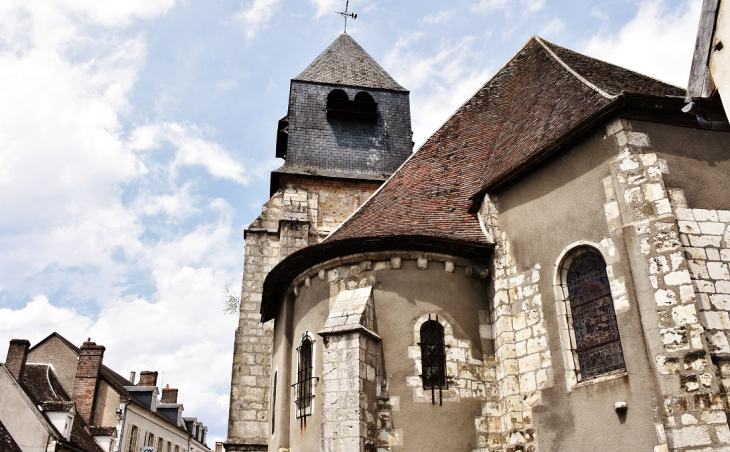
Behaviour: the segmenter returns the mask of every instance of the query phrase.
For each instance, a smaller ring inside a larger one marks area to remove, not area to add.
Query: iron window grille
[[[577,256],[570,264],[567,275],[567,284],[578,364],[581,379],[591,378],[619,370],[625,370],[625,365],[615,312],[605,264],[599,253],[588,251]]]
[[[302,338],[300,345],[297,349],[298,355],[298,366],[296,383],[292,385],[295,390],[295,397],[296,419],[303,419],[312,414],[312,410],[314,395],[314,385],[318,378],[313,375],[313,348],[314,341],[305,333]]]
[[[444,331],[443,326],[439,323],[437,314],[435,320],[431,320],[431,316],[429,313],[429,320],[423,323],[420,329],[420,341],[418,344],[421,349],[422,374],[420,375],[422,379],[424,389],[431,389],[432,404],[435,404],[435,393],[438,388],[439,396],[439,404],[442,405],[443,398],[442,391],[444,388],[448,390],[449,379],[446,373],[446,345],[444,339]]]

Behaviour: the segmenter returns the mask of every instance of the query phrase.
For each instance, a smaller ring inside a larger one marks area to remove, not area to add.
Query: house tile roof
[[[325,50],[298,76],[294,80],[299,81],[352,86],[399,91],[406,91],[351,37],[347,33],[343,33]]]
[[[20,382],[28,395],[33,401],[36,406],[40,406],[45,417],[45,411],[68,411],[73,405],[71,399],[64,391],[50,365],[42,364],[26,364],[25,369]],[[73,423],[69,440],[60,441],[80,450],[91,452],[103,452],[103,450],[93,438],[88,430],[88,426],[81,417],[76,415]],[[53,425],[48,419],[48,425]],[[57,431],[58,437],[63,437]]]

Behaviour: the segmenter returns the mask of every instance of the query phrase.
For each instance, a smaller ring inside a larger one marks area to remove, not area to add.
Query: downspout
[[[704,112],[699,112],[696,116],[698,122],[703,128],[711,130],[720,131],[730,131],[730,122],[726,121],[710,120],[706,118]]]
[[[727,120],[711,120],[707,118],[701,106],[694,102],[690,102],[682,108],[682,112],[695,116],[699,125],[705,129],[717,131],[730,131],[730,122]]]
[[[125,404],[124,405],[121,421],[121,429],[119,437],[118,448],[117,447],[118,452],[122,451],[123,444],[124,432],[126,420],[127,408],[131,401],[128,399],[125,400],[123,399],[119,401]],[[109,451],[112,452],[114,451]]]

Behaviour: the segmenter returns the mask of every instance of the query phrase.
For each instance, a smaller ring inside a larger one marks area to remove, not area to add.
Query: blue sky
[[[105,362],[125,376],[130,370],[159,370],[166,383],[178,388],[187,413],[208,424],[211,441],[225,437],[235,317],[222,314],[224,287],[240,293],[243,257],[242,229],[254,220],[268,196],[268,173],[282,163],[274,158],[276,124],[286,113],[289,82],[342,32],[343,20],[333,11],[344,9],[345,0],[128,0],[121,2],[90,0],[5,0],[0,3],[0,327],[0,345],[12,338],[26,338],[35,343],[55,330],[79,345],[87,336],[107,347]],[[700,13],[701,0],[473,0],[441,1],[351,0],[350,8],[359,18],[348,22],[348,31],[400,84],[410,90],[415,142],[420,144],[535,34],[556,43],[685,87]]]

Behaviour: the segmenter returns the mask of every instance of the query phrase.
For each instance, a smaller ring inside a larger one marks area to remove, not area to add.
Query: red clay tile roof
[[[607,115],[614,113],[624,104],[626,96],[660,98],[683,98],[683,90],[648,77],[577,53],[535,37],[437,130],[425,143],[362,207],[320,244],[308,247],[289,256],[276,266],[266,279],[262,309],[263,321],[268,320],[273,314],[268,298],[287,285],[285,275],[304,270],[303,266],[332,258],[338,246],[342,255],[353,249],[352,244],[396,239],[406,243],[411,240],[443,242],[481,247],[491,245],[482,230],[474,210],[474,200],[511,180]]]
[[[628,70],[576,53],[535,37],[473,97],[463,105],[361,209],[324,241],[329,242],[358,237],[422,235],[482,243],[487,242],[475,214],[469,212],[473,195],[496,185],[578,128],[582,124],[593,120],[614,106],[620,94],[629,92],[653,96],[684,96],[683,90]]]

